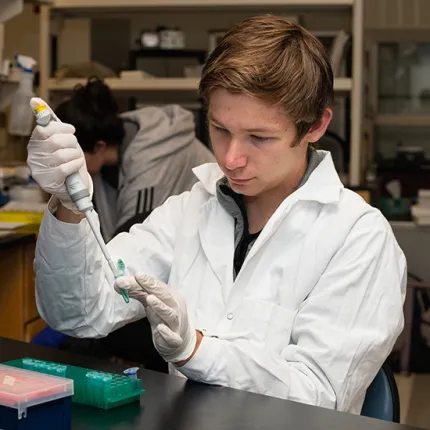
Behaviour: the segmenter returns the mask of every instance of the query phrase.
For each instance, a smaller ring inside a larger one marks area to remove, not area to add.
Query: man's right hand
[[[27,148],[28,152],[27,163],[29,167],[33,178],[45,192],[54,196],[58,197],[63,206],[67,209],[77,212],[76,206],[70,199],[65,185],[65,181],[68,176],[74,173],[79,172],[91,196],[93,191],[93,186],[91,178],[87,170],[84,154],[74,134],[76,130],[72,125],[53,120],[46,126],[37,125],[33,131]],[[56,115],[51,111],[54,119]]]

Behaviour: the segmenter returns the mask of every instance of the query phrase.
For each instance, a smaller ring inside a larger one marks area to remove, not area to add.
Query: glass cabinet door
[[[370,151],[366,174],[376,167],[377,185],[375,186],[376,204],[389,220],[411,220],[410,206],[416,201],[419,189],[430,189],[430,42],[378,42],[372,53],[372,59],[369,75],[371,102],[369,116],[372,120]]]
[[[379,115],[413,115],[417,116],[430,115],[430,43],[399,43],[380,43],[378,47],[378,105],[377,110]]]

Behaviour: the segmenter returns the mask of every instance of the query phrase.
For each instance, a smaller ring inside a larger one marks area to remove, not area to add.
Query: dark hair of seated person
[[[97,142],[102,141],[107,145],[118,145],[123,141],[125,133],[123,121],[119,116],[119,107],[109,87],[99,79],[93,77],[88,80],[86,86],[78,85],[74,88],[72,96],[67,100],[61,103],[55,111],[60,120],[73,125],[76,130],[75,134],[80,145],[84,152],[91,153],[94,151]]]

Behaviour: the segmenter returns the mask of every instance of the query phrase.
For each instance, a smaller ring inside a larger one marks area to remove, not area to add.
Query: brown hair
[[[333,74],[329,58],[321,42],[309,32],[299,25],[276,16],[269,14],[250,18],[238,23],[226,33],[209,57],[203,70],[199,92],[208,107],[211,93],[217,89],[224,89],[232,93],[244,93],[273,106],[278,105],[283,107],[287,116],[295,122],[297,129],[297,136],[295,144],[299,142],[306,134],[321,118],[325,108],[329,107],[333,100]]]

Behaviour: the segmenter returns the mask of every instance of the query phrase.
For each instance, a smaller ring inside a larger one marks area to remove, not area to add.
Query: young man
[[[332,117],[333,75],[323,47],[311,34],[297,25],[270,15],[248,19],[231,29],[210,56],[203,72],[199,91],[208,105],[211,138],[217,162],[193,169],[199,181],[190,192],[172,198],[151,214],[147,221],[114,238],[108,246],[113,256],[124,260],[130,275],[118,280],[115,287],[127,288],[134,299],[127,305],[113,288],[114,282],[84,219],[65,207],[70,205],[59,187],[41,225],[36,257],[37,302],[42,318],[60,331],[82,337],[102,337],[131,320],[146,316],[151,325],[154,345],[172,371],[201,382],[222,385],[359,414],[367,387],[376,375],[402,329],[406,274],[406,261],[387,222],[378,210],[366,204],[359,196],[341,185],[329,153],[312,150],[309,146],[323,135]],[[45,146],[78,145],[72,134],[51,127],[43,136]],[[64,154],[62,174],[69,173],[73,160]],[[40,140],[41,129],[36,128],[31,142]],[[34,178],[44,187],[43,173]]]
[[[106,240],[110,240],[114,234],[132,219],[137,217],[142,219],[155,208],[162,204],[169,197],[190,190],[197,180],[191,169],[205,163],[215,161],[212,153],[196,138],[193,114],[177,105],[168,105],[161,107],[147,107],[120,114],[116,100],[107,85],[97,79],[90,79],[85,86],[78,86],[74,91],[72,97],[57,108],[56,114],[62,121],[75,126],[75,135],[84,152],[87,168],[94,184],[94,203],[100,219],[102,233]]]

